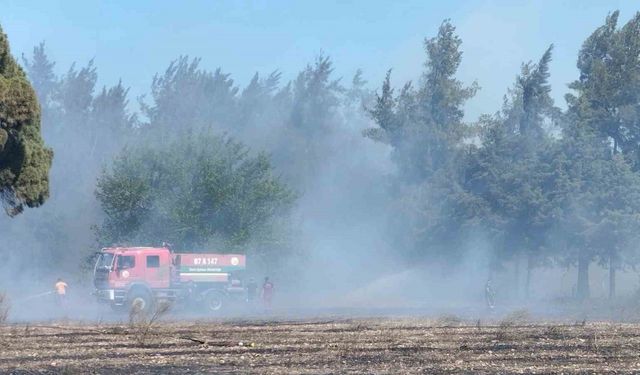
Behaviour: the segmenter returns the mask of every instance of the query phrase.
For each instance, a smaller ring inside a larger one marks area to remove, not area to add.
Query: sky
[[[201,67],[211,70],[221,66],[242,87],[257,71],[263,75],[279,69],[286,80],[291,79],[320,53],[330,56],[334,62],[336,75],[348,83],[358,68],[362,69],[371,88],[378,88],[387,70],[393,68],[392,79],[396,86],[419,79],[425,59],[423,39],[434,36],[443,19],[450,18],[462,40],[463,59],[458,76],[465,83],[477,82],[482,89],[467,105],[467,118],[472,120],[482,113],[492,113],[499,109],[506,91],[513,83],[522,62],[538,59],[550,44],[554,44],[554,59],[551,65],[551,83],[556,104],[563,106],[568,83],[578,77],[575,65],[577,54],[584,39],[603,22],[609,12],[620,9],[622,22],[627,22],[640,8],[640,2],[613,0],[466,1],[460,0],[436,1],[228,1],[174,1],[152,0],[121,1],[70,0],[62,1],[0,0],[0,24],[8,35],[14,55],[30,54],[34,45],[44,41],[58,73],[64,73],[74,61],[81,67],[93,58],[98,69],[99,85],[115,85],[120,78],[131,89],[132,99],[148,92],[154,74],[165,70],[169,62],[182,55],[202,58]]]

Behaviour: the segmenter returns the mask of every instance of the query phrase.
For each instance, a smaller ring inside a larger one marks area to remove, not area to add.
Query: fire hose
[[[42,297],[53,294],[55,292],[53,291],[47,291],[49,292],[45,292],[30,296],[17,300],[13,303],[23,303],[28,301],[34,299]]]

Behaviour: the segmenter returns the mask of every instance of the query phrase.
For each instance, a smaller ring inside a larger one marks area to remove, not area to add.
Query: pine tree
[[[593,32],[584,42],[579,55],[577,66],[580,71],[580,77],[569,86],[576,92],[566,96],[570,112],[575,123],[574,127],[586,128],[581,132],[599,138],[599,142],[610,142],[609,151],[614,157],[621,152],[626,160],[632,161],[634,170],[640,170],[640,95],[640,11],[622,28],[618,28],[619,11],[607,16],[604,24]],[[617,262],[618,253],[612,244],[602,249],[607,254],[610,273],[610,298],[615,296],[616,268],[622,266]],[[615,233],[611,233],[613,238],[618,237]],[[616,174],[608,177],[615,178]]]
[[[200,59],[190,59],[184,56],[172,62],[162,75],[156,74],[153,79],[151,90],[152,103],[148,104],[143,103],[142,112],[149,120],[148,128],[154,131],[156,136],[165,141],[171,141],[174,137],[205,129],[213,129],[220,132],[227,131],[233,131],[236,124],[237,116],[236,97],[238,90],[229,74],[225,73],[219,68],[212,72],[207,71],[200,68]]]
[[[32,60],[28,60],[23,54],[22,58],[24,67],[38,97],[43,113],[47,111],[51,106],[52,98],[57,88],[57,80],[54,71],[55,63],[50,60],[45,51],[45,43],[43,42],[33,48]]]
[[[284,174],[292,183],[295,188],[302,191],[308,189],[324,165],[327,151],[330,147],[341,120],[339,113],[344,88],[340,85],[340,80],[333,78],[333,64],[329,56],[319,55],[312,64],[308,64],[297,76],[291,85],[290,100],[290,105],[286,110],[284,129],[274,153],[275,164],[279,166],[284,170]]]
[[[447,19],[440,26],[437,37],[425,40],[424,47],[427,54],[427,59],[421,85],[416,89],[408,82],[397,97],[393,97],[389,71],[384,81],[381,95],[377,96],[374,108],[369,111],[378,128],[366,130],[364,135],[373,139],[389,143],[394,149],[394,159],[399,168],[402,180],[411,183],[420,183],[441,169],[456,158],[456,153],[468,132],[468,128],[463,121],[464,114],[463,107],[466,101],[475,95],[478,88],[475,82],[471,87],[466,87],[454,77],[462,59],[460,48],[462,41],[455,33],[455,29]]]
[[[553,207],[550,203],[552,192],[547,185],[553,149],[552,142],[545,125],[553,122],[559,113],[550,96],[550,87],[548,83],[552,47],[549,47],[538,62],[523,64],[514,86],[506,97],[502,111],[494,116],[481,117],[481,145],[466,162],[464,189],[481,200],[484,210],[478,211],[478,202],[472,201],[473,205],[465,210],[471,211],[470,216],[480,214],[486,217],[474,217],[474,220],[480,220],[494,243],[494,268],[511,259],[519,265],[521,257],[525,257],[527,262],[525,292],[527,296],[533,268],[544,263],[549,254],[545,250],[545,232],[550,227]]]
[[[424,46],[427,57],[424,74],[417,88],[410,82],[404,85],[396,96],[391,86],[390,70],[383,83],[381,93],[376,95],[375,103],[369,112],[378,127],[364,130],[364,136],[392,146],[392,159],[398,168],[397,184],[393,184],[400,216],[404,219],[398,223],[399,238],[409,238],[409,257],[432,257],[447,261],[453,261],[459,253],[462,236],[456,235],[458,229],[467,223],[467,216],[462,209],[463,203],[472,206],[475,198],[465,193],[461,188],[463,167],[469,148],[464,142],[469,135],[469,127],[463,121],[464,114],[463,107],[467,100],[473,96],[478,88],[476,84],[466,87],[455,76],[462,59],[461,42],[450,22],[446,19],[440,27],[437,36],[425,40]]]
[[[632,170],[631,164],[620,155],[612,155],[610,143],[569,114],[564,136],[557,149],[552,177],[553,183],[553,206],[557,208],[554,217],[554,224],[549,236],[558,251],[557,258],[568,264],[578,264],[577,297],[581,299],[589,298],[589,264],[596,260],[602,264],[611,264],[612,260],[618,268],[623,264],[634,265],[637,260],[637,253],[635,249],[640,231],[640,176]],[[610,288],[615,288],[615,271],[610,274]]]
[[[279,85],[282,74],[278,71],[274,71],[265,78],[261,78],[256,72],[249,84],[243,90],[238,100],[238,128],[244,130],[276,126],[273,122],[280,120],[278,112],[275,110],[273,101]]]
[[[117,85],[109,88],[103,87],[99,94],[97,94],[93,100],[89,120],[92,131],[91,137],[89,141],[90,145],[89,157],[95,156],[99,158],[99,164],[105,164],[118,151],[129,138],[132,133],[137,123],[137,117],[130,114],[127,107],[129,103],[128,98],[129,89],[124,87],[120,80]]]

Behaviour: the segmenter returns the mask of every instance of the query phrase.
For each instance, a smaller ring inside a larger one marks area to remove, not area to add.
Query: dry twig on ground
[[[436,320],[436,326],[443,327],[456,327],[462,325],[463,321],[462,319],[455,315],[449,314],[448,315],[444,315],[440,317]]]
[[[496,339],[500,340],[504,340],[510,338],[510,334],[513,328],[519,325],[526,324],[530,319],[530,313],[525,309],[514,311],[508,314],[500,321],[496,335]]]
[[[137,343],[142,346],[146,346],[150,344],[150,339],[154,336],[152,330],[155,323],[169,310],[170,304],[168,303],[159,303],[150,316],[137,305],[132,305],[129,314],[129,325],[131,329],[130,333],[134,335]]]

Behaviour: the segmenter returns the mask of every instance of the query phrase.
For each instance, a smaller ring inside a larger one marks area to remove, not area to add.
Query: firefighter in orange
[[[63,278],[58,278],[56,284],[55,282],[55,287],[56,301],[59,306],[64,306],[66,299],[66,294],[68,286],[62,279]]]

